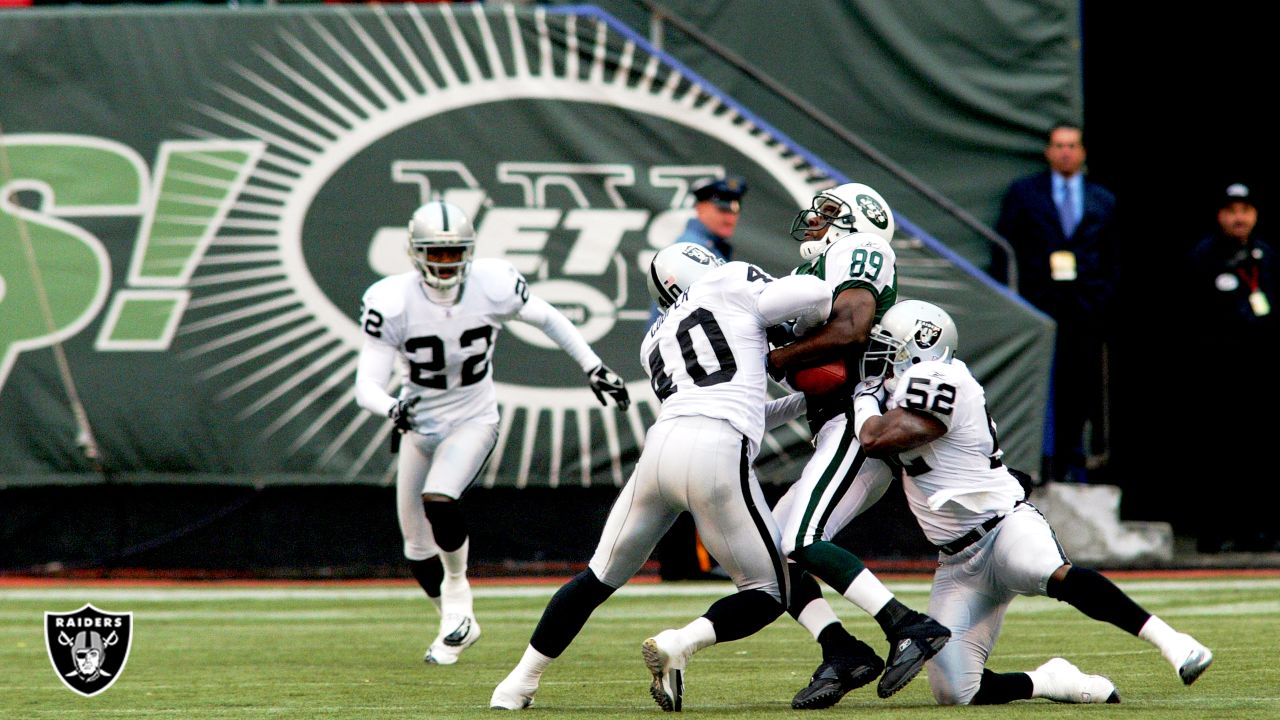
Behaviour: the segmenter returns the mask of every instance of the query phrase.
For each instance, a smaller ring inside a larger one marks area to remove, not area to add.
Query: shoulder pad
[[[474,260],[468,282],[479,284],[486,298],[496,304],[504,304],[514,301],[521,307],[528,299],[528,283],[510,262],[496,258],[483,258]]]
[[[385,317],[394,317],[403,314],[406,304],[406,294],[412,287],[413,283],[418,282],[420,277],[416,271],[412,271],[386,277],[376,282],[368,288],[362,297],[362,307],[375,309]]]
[[[825,248],[824,254],[832,254],[860,248],[876,249],[885,252],[892,253],[890,244],[877,234],[868,232],[859,232],[848,235]]]
[[[904,373],[904,378],[917,377],[928,377],[938,380],[955,383],[967,373],[962,364],[958,366],[953,362],[947,362],[932,360],[914,364]]]

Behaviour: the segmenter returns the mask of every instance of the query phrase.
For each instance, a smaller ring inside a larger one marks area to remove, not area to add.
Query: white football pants
[[[649,429],[641,457],[610,511],[600,542],[588,566],[601,581],[614,589],[623,585],[639,570],[682,510],[691,512],[703,544],[732,579],[738,590],[764,590],[783,603],[786,584],[785,566],[779,549],[779,533],[752,468],[757,450],[728,421],[698,416],[662,419]]]
[[[978,691],[984,668],[999,635],[1006,610],[1016,595],[1045,595],[1049,578],[1067,559],[1051,528],[1039,511],[1028,503],[1016,506],[989,534],[953,556],[939,555],[940,565],[934,575],[928,614],[953,632],[950,641],[926,666],[930,688],[939,704],[967,704]]]
[[[427,493],[438,494],[457,500],[476,479],[495,446],[498,436],[498,424],[469,422],[456,426],[446,435],[425,435],[414,432],[405,432],[399,451],[397,471],[397,512],[404,545],[404,556],[410,560],[425,560],[440,553],[425,513],[422,496]]]
[[[821,428],[814,439],[815,452],[803,469],[801,476],[787,491],[774,507],[773,514],[782,530],[782,547],[786,555],[820,540],[830,540],[854,518],[876,503],[892,482],[892,473],[886,462],[866,457],[853,433],[846,416],[842,415],[831,419]]]

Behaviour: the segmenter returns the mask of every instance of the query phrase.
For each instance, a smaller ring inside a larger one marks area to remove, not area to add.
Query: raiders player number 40
[[[652,385],[662,401],[659,416],[649,429],[636,468],[613,505],[588,568],[560,588],[549,602],[519,663],[493,691],[490,707],[521,711],[532,704],[543,674],[575,638],[592,612],[638,571],[681,512],[690,512],[711,554],[718,559],[739,590],[713,603],[707,611],[684,628],[663,630],[641,643],[641,656],[650,674],[650,694],[664,711],[682,710],[685,667],[693,654],[710,645],[747,637],[775,620],[787,606],[787,582],[779,535],[751,466],[767,426],[789,420],[804,410],[802,394],[766,403],[766,329],[793,318],[814,325],[830,313],[830,292],[817,278],[795,276],[776,280],[747,262],[722,263],[706,249],[691,243],[678,243],[658,251],[650,265],[649,290],[666,315],[651,327],[641,345],[641,358],[652,374]]]

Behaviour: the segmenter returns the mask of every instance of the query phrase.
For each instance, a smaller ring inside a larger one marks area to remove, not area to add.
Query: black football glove
[[[766,328],[766,334],[767,342],[774,348],[785,346],[796,340],[796,336],[794,332],[793,323],[787,322]]]
[[[392,420],[394,428],[400,433],[408,432],[413,429],[412,422],[412,410],[420,398],[415,397],[410,400],[400,399],[396,403],[388,412],[388,417]]]
[[[612,397],[618,409],[625,412],[629,406],[629,395],[622,378],[615,373],[606,366],[602,364],[588,373],[588,380],[591,388],[602,405],[607,405],[605,398],[606,394]]]

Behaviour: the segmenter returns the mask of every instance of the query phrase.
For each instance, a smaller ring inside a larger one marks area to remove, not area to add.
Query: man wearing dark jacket
[[[1216,229],[1197,243],[1189,256],[1183,296],[1187,303],[1183,315],[1188,327],[1196,328],[1208,341],[1208,353],[1196,353],[1188,373],[1219,367],[1229,367],[1233,381],[1214,397],[1215,418],[1252,418],[1249,422],[1221,421],[1204,423],[1197,444],[1212,451],[1192,453],[1187,467],[1201,482],[1254,483],[1275,473],[1267,448],[1273,445],[1280,432],[1276,414],[1262,409],[1264,391],[1253,389],[1275,372],[1274,350],[1280,343],[1280,310],[1271,306],[1280,300],[1280,256],[1255,230],[1259,215],[1255,196],[1247,185],[1236,183],[1226,188],[1217,203]],[[1194,523],[1198,536],[1197,548],[1203,552],[1280,550],[1280,536],[1265,486],[1252,486],[1246,500],[1236,493],[1208,493],[1196,506]]]
[[[1106,428],[1105,321],[1118,278],[1115,196],[1107,189],[1087,179],[1083,171],[1086,154],[1081,127],[1070,123],[1058,123],[1048,133],[1045,154],[1050,169],[1013,181],[1005,195],[996,229],[1014,247],[1021,296],[1057,321],[1057,336],[1045,436],[1045,479],[1085,481],[1086,456],[1105,458]],[[1086,421],[1091,427],[1090,447],[1086,449],[1083,437]]]

